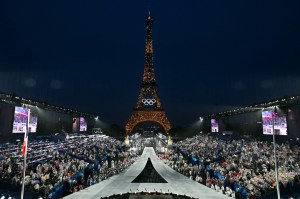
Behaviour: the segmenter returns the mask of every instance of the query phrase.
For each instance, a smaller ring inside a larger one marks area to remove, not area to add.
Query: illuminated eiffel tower
[[[171,128],[171,125],[166,116],[166,112],[162,107],[161,102],[159,98],[157,88],[158,86],[156,82],[155,77],[153,61],[153,51],[152,30],[153,18],[151,17],[150,12],[146,20],[146,39],[145,58],[143,78],[140,88],[140,92],[136,106],[133,110],[130,118],[128,122],[125,127],[126,133],[128,136],[137,124],[145,122],[154,122],[160,124],[164,129],[167,134]]]

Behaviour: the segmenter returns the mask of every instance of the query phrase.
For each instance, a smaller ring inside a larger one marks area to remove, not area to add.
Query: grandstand
[[[21,151],[22,146],[21,139],[23,134],[11,132],[15,107],[27,107],[37,114],[37,119],[40,123],[29,143],[25,184],[25,198],[45,198],[54,199],[63,197],[70,198],[78,197],[97,198],[134,198],[142,196],[146,198],[179,198],[218,198],[222,197],[243,198],[253,197],[260,198],[273,198],[276,194],[274,183],[274,162],[272,158],[272,148],[268,139],[258,140],[259,136],[233,136],[235,132],[232,123],[239,124],[246,121],[261,127],[253,129],[258,134],[270,138],[270,135],[263,135],[262,128],[262,111],[270,109],[268,105],[276,105],[277,111],[286,114],[289,127],[287,136],[276,136],[278,143],[280,189],[283,197],[299,197],[299,166],[300,156],[297,120],[299,114],[297,97],[292,97],[287,100],[282,99],[265,103],[265,108],[255,105],[206,116],[202,118],[202,132],[193,137],[174,142],[171,148],[167,147],[165,140],[168,139],[165,135],[149,133],[140,129],[140,133],[132,135],[131,142],[133,148],[126,148],[124,143],[104,134],[100,127],[93,129],[95,133],[73,133],[72,122],[75,118],[86,116],[89,126],[92,126],[96,116],[91,114],[82,114],[78,111],[56,112],[63,109],[53,105],[54,109],[44,110],[35,102],[21,97],[13,97],[24,101],[6,101],[13,96],[7,95],[2,102],[1,107],[1,136],[9,135],[13,142],[2,141],[0,149],[0,171],[1,183],[0,196],[5,197],[19,198],[22,178],[21,174],[23,158]],[[55,129],[44,126],[48,121],[51,125],[51,120],[63,123],[65,132],[71,132],[66,136],[59,128]],[[210,121],[213,117],[219,120],[219,132],[212,132]],[[143,181],[154,180],[146,173],[154,166],[152,173],[159,182],[154,181],[150,184]],[[190,189],[183,187],[191,182],[198,188]],[[144,147],[153,147],[157,153],[148,149],[141,155]],[[151,157],[151,161],[146,164],[147,157]],[[246,130],[240,134],[250,135]],[[145,163],[147,169],[142,173]],[[24,110],[20,110],[20,114],[25,114]],[[47,132],[61,132],[59,133],[42,133]],[[165,179],[166,185],[161,184]],[[140,182],[133,182],[135,178]],[[4,118],[9,116],[10,120]],[[118,186],[117,190],[112,188]],[[32,104],[22,104],[25,102]],[[262,179],[267,182],[262,183]]]

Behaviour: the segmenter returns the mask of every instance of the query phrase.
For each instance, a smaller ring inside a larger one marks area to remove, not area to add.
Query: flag
[[[27,153],[28,137],[29,125],[30,109],[28,109],[27,116],[27,120],[24,136],[24,140],[22,148],[22,156],[26,155]]]
[[[276,114],[273,110],[272,113],[272,118],[276,118]]]
[[[24,140],[22,148],[22,156],[24,156],[27,152],[27,137],[28,136],[24,137]]]

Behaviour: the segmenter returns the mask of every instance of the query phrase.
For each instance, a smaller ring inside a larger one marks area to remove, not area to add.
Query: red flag
[[[24,140],[22,148],[22,156],[24,156],[27,152],[27,137],[25,137]]]
[[[276,118],[276,113],[274,112],[272,112],[272,118]]]

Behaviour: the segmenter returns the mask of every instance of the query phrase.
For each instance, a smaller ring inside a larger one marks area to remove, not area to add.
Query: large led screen
[[[272,111],[263,111],[262,114],[263,132],[263,134],[268,135],[272,135],[273,133],[273,117],[274,119],[274,127],[275,135],[287,135],[287,124],[286,115],[282,115],[280,116]]]
[[[29,132],[32,133],[36,133],[37,129],[37,116],[35,114],[31,113],[29,119]]]
[[[80,122],[80,118],[73,118],[72,131],[75,132],[79,132]]]
[[[15,107],[14,115],[13,128],[13,133],[25,133],[28,120],[28,114],[29,116],[29,120],[28,129],[29,133],[35,133],[37,128],[37,116],[31,112],[29,113],[29,109],[24,107],[17,107],[19,106]]]
[[[80,132],[84,132],[87,131],[87,122],[85,118],[81,117],[80,118]]]
[[[218,121],[217,119],[211,119],[211,132],[219,132],[219,128]]]

